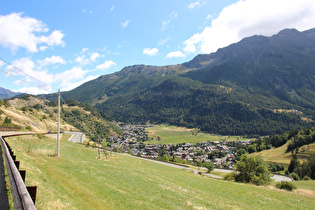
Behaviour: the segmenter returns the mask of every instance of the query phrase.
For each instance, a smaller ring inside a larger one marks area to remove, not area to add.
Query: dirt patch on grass
[[[295,193],[306,196],[313,197],[315,198],[315,192],[311,190],[301,189],[296,189],[298,190],[294,191]]]
[[[171,131],[188,131],[189,132],[193,130],[194,129],[189,129],[185,127],[164,127],[161,129]]]

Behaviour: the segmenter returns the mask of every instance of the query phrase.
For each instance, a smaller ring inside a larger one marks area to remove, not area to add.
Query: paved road
[[[73,135],[69,138],[70,143],[71,142],[80,143],[83,143],[82,135],[85,133],[77,132],[66,132],[64,133],[69,133]]]

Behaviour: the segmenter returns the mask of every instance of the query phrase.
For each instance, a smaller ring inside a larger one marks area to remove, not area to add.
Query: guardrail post
[[[21,161],[14,161],[15,164],[17,169],[19,170],[20,162]]]
[[[28,186],[26,187],[32,199],[34,204],[35,204],[36,200],[37,190],[37,186]]]
[[[24,183],[25,183],[26,171],[27,170],[19,170],[21,176]]]

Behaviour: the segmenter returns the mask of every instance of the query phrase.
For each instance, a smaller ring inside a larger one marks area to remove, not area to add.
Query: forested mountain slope
[[[139,65],[126,67],[120,71],[109,75],[104,75],[92,81],[86,83],[71,91],[62,93],[65,98],[71,98],[94,105],[98,109],[108,114],[118,121],[134,123],[144,123],[148,121],[152,123],[166,123],[189,127],[197,127],[204,131],[221,134],[258,134],[262,135],[280,133],[290,129],[314,125],[315,97],[315,29],[302,32],[292,29],[286,29],[271,37],[257,36],[246,38],[240,42],[218,50],[216,53],[199,55],[189,62],[177,65],[165,66],[153,66]]]

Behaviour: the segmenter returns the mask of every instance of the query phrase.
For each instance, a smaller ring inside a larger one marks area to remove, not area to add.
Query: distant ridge
[[[6,99],[11,98],[20,94],[22,93],[14,92],[13,91],[0,87],[0,99]]]

